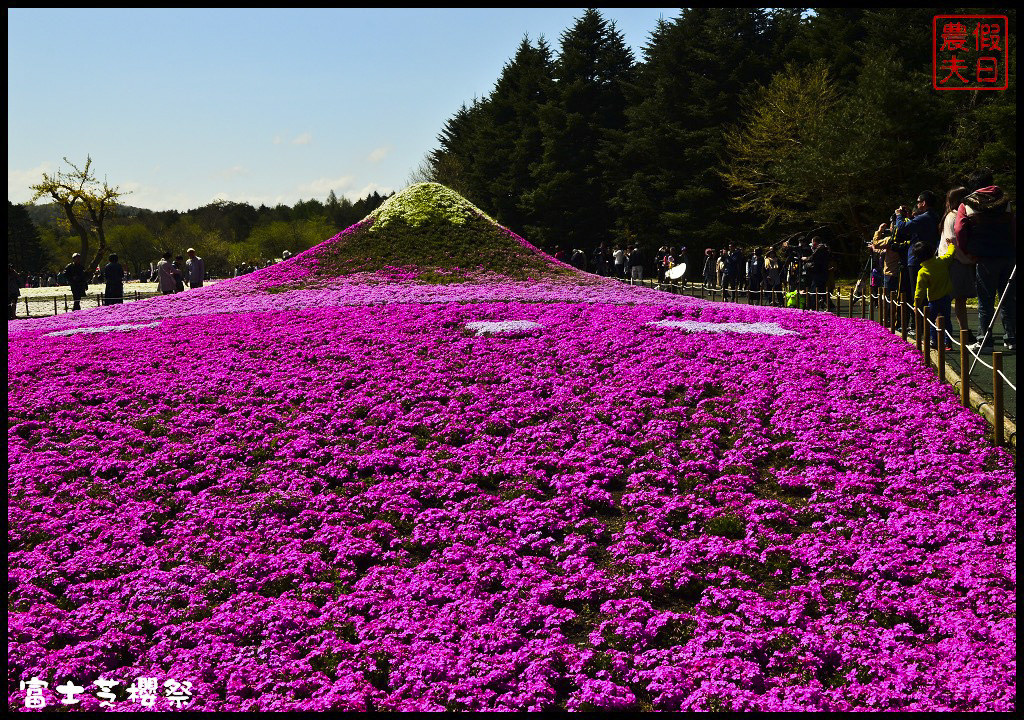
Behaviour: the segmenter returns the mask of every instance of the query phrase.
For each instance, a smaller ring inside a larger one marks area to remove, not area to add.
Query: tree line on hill
[[[828,8],[814,9],[692,8],[657,24],[637,61],[614,25],[595,10],[587,10],[561,37],[557,54],[545,41],[524,38],[487,97],[474,99],[450,116],[414,178],[447,184],[501,222],[547,250],[596,247],[600,243],[723,248],[728,242],[766,247],[795,232],[817,229],[852,270],[871,231],[897,206],[928,188],[941,195],[981,165],[993,169],[999,185],[1015,196],[1015,54],[1010,54],[1009,89],[1004,91],[942,92],[932,88],[933,16],[957,10]],[[990,11],[1008,17],[1011,37],[1015,30],[1015,9]]]
[[[156,211],[120,206],[117,213],[105,221],[105,253],[116,253],[128,272],[136,276],[147,272],[166,250],[178,255],[193,246],[204,259],[208,274],[215,277],[228,277],[240,266],[261,266],[267,261],[282,257],[285,251],[295,254],[312,247],[362,219],[391,196],[375,192],[354,202],[331,191],[325,203],[315,199],[301,200],[291,207],[284,205],[255,207],[246,203],[219,201],[188,211]],[[17,205],[8,202],[8,259],[20,272],[38,275],[55,274],[69,262],[72,253],[79,251],[79,240],[63,218],[64,211],[55,204]]]

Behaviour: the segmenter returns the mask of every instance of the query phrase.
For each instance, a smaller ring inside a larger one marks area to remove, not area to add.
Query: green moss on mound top
[[[477,272],[493,272],[515,279],[565,277],[573,276],[577,271],[555,263],[552,259],[497,223],[454,191],[435,183],[420,183],[396,194],[358,224],[314,249],[313,254],[317,261],[314,276],[329,277],[365,272],[382,272],[415,277],[419,282],[444,283],[468,281]]]

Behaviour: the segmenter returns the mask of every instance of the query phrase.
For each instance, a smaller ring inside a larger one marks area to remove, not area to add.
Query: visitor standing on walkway
[[[63,272],[65,279],[71,291],[74,300],[72,310],[76,311],[81,309],[81,300],[87,294],[88,286],[88,280],[85,270],[82,257],[80,253],[74,253],[72,256],[72,262],[65,267]]]
[[[976,261],[956,246],[955,223],[957,211],[968,193],[965,187],[957,187],[947,191],[945,210],[937,256],[944,256],[951,245],[955,248],[949,270],[952,287],[951,295],[953,303],[953,307],[960,329],[968,331],[968,342],[973,344],[978,340],[968,326],[967,313],[967,299],[976,297]]]
[[[103,304],[106,305],[121,304],[123,302],[124,290],[124,278],[125,274],[123,268],[119,263],[117,254],[111,254],[108,259],[109,263],[103,267],[102,274],[105,284]]]
[[[950,328],[950,313],[952,286],[949,269],[953,261],[954,247],[950,244],[941,256],[936,257],[934,249],[918,240],[913,249],[916,256],[924,259],[917,277],[914,299],[915,308],[927,302],[929,319],[933,322],[939,317],[943,318],[945,328]],[[929,327],[932,346],[938,348],[938,339],[936,329]],[[947,335],[941,339],[946,350],[953,350]]]
[[[809,266],[809,292],[813,294],[814,298],[811,302],[816,306],[824,302],[825,307],[831,308],[832,304],[828,294],[828,284],[829,266],[831,259],[831,254],[830,250],[820,237],[816,236],[811,239],[811,252],[806,261]]]
[[[622,246],[618,246],[615,250],[613,254],[615,277],[625,277],[626,275],[625,271],[626,253]]]
[[[194,248],[187,249],[188,258],[185,263],[186,267],[186,277],[189,287],[193,289],[202,287],[205,279],[205,264],[203,259],[197,255]]]
[[[703,270],[703,280],[705,288],[711,288],[715,286],[717,263],[717,251],[712,248],[705,249],[705,260]]]
[[[918,258],[913,251],[914,244],[921,241],[926,247],[934,249],[938,247],[940,236],[939,230],[940,220],[937,208],[937,198],[934,192],[925,189],[918,196],[916,209],[912,218],[903,207],[898,209],[892,223],[893,247],[906,252],[906,269],[901,288],[905,302],[913,297],[916,287],[917,274],[920,270],[921,262],[928,258]]]
[[[16,319],[17,302],[20,296],[21,279],[13,264],[9,264],[9,275],[8,296],[9,318],[11,320]]]
[[[956,245],[968,255],[975,257],[980,329],[983,334],[993,324],[996,293],[1006,293],[1001,303],[1001,318],[1004,330],[1003,344],[1007,351],[1015,351],[1016,280],[1009,281],[1016,264],[1016,219],[1008,198],[1001,188],[995,185],[990,170],[978,171],[969,181],[967,188],[970,192],[958,209],[955,224]],[[974,352],[991,352],[994,346],[991,333],[971,347]]]
[[[638,246],[633,246],[628,254],[627,263],[627,268],[629,275],[631,281],[642,281],[644,270],[644,258],[642,252]]]
[[[171,261],[172,253],[168,251],[164,253],[161,259],[157,264],[157,276],[158,290],[163,294],[173,294],[176,290],[176,286],[174,274],[175,269]]]

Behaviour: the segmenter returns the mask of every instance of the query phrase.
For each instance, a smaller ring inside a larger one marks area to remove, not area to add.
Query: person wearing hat
[[[202,287],[205,277],[205,264],[202,258],[197,255],[194,248],[187,249],[188,259],[185,263],[186,267],[186,280],[190,288],[197,288]]]
[[[88,279],[85,272],[82,256],[79,252],[72,255],[72,261],[64,268],[63,273],[71,291],[74,300],[72,310],[77,311],[81,309],[81,299],[87,294],[88,286]]]
[[[892,224],[892,239],[889,244],[900,253],[905,266],[901,274],[900,288],[905,302],[912,302],[921,265],[929,257],[917,257],[914,251],[916,243],[921,242],[925,248],[930,248],[933,257],[940,240],[940,217],[937,210],[937,196],[929,190],[924,190],[918,196],[916,209],[912,217],[909,211],[903,207],[897,209],[894,214]]]

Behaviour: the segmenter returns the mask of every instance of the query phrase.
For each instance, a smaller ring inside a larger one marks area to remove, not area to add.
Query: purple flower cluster
[[[260,290],[302,277],[301,263],[175,296],[9,325],[9,704],[24,707],[21,679],[130,682],[151,674],[193,682],[194,710],[1011,710],[1015,705],[1015,475],[1011,456],[985,442],[986,425],[932,378],[905,344],[868,322],[795,311],[719,305],[606,283],[510,282],[482,274],[475,282],[424,286],[399,271],[356,276],[280,293]],[[701,323],[765,323],[783,332],[703,332]],[[98,708],[88,693],[79,708]],[[121,695],[117,709],[136,708]]]

